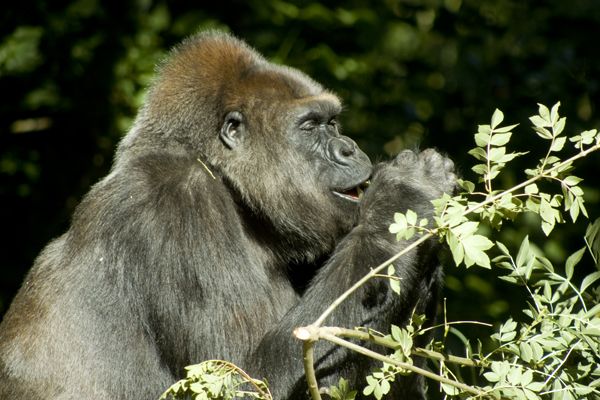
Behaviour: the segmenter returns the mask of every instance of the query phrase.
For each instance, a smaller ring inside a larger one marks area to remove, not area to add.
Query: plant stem
[[[321,398],[314,368],[314,340],[305,340],[303,343],[303,359],[306,378],[309,392],[313,400],[321,400]]]
[[[326,332],[319,333],[320,338],[344,347],[374,359],[388,363],[421,375],[439,382],[447,384],[469,393],[482,397],[486,394],[479,390],[462,383],[447,378],[410,364],[398,361],[358,345],[345,340]]]
[[[398,348],[398,343],[391,339],[380,336],[376,336],[367,332],[337,327],[321,327],[317,329],[319,338],[325,333],[339,337],[344,337],[368,341],[387,348],[394,349]],[[458,364],[465,366],[477,367],[482,366],[482,363],[466,358],[452,355],[446,355],[435,351],[422,348],[414,348],[412,352],[415,355],[422,357]]]
[[[321,326],[326,318],[348,297],[361,286],[370,279],[396,260],[421,244],[434,235],[437,231],[437,228],[430,233],[426,234],[415,241],[399,252],[382,263],[365,275],[335,300],[331,304],[318,318],[313,324],[315,326]]]

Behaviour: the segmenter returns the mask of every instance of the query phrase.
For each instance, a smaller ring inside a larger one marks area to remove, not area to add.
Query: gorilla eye
[[[300,129],[308,131],[315,129],[319,124],[319,122],[315,119],[308,119],[300,124]]]

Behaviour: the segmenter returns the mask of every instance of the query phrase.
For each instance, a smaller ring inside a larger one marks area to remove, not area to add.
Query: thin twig
[[[468,385],[455,381],[407,363],[398,361],[353,343],[340,338],[327,332],[319,333],[320,338],[349,349],[374,359],[388,363],[437,381],[443,383],[453,386],[464,391],[481,397],[485,396],[485,393]]]
[[[197,158],[197,161],[200,162],[205,169],[210,175],[215,181],[216,179],[216,177],[215,176],[205,163],[199,158]]]
[[[398,349],[398,343],[393,340],[385,337],[373,335],[367,332],[337,327],[317,327],[319,338],[325,333],[336,336],[356,339],[370,342],[387,348],[394,349]],[[487,364],[485,363],[481,363],[467,358],[451,355],[446,355],[435,351],[422,348],[414,348],[411,353],[417,356],[459,364],[465,366],[477,367]]]

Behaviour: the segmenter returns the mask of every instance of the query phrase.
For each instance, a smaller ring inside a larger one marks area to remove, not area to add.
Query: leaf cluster
[[[464,180],[458,182],[464,191],[454,196],[446,195],[434,201],[434,227],[427,227],[427,221],[417,223],[419,217],[412,211],[396,214],[389,231],[399,240],[406,240],[417,234],[436,235],[448,245],[456,265],[476,265],[502,272],[500,279],[523,288],[528,292],[530,300],[523,312],[525,320],[518,322],[512,317],[505,321],[490,338],[498,344],[486,355],[481,346],[474,352],[467,346],[470,361],[462,364],[476,368],[482,381],[475,381],[472,387],[481,398],[548,399],[600,399],[600,269],[598,261],[600,256],[600,219],[589,225],[585,237],[586,246],[566,258],[563,268],[556,268],[525,236],[515,258],[503,243],[491,240],[482,233],[482,224],[501,230],[503,222],[525,212],[539,215],[540,229],[548,236],[556,224],[565,222],[565,212],[574,223],[581,214],[588,218],[579,178],[571,173],[574,161],[600,149],[600,136],[595,129],[568,138],[564,133],[566,118],[559,116],[559,102],[550,109],[540,104],[536,115],[530,118],[535,133],[548,143],[547,151],[534,168],[524,170],[524,182],[507,189],[498,189],[494,183],[508,162],[526,152],[509,152],[505,149],[516,125],[500,127],[504,117],[501,111],[495,110],[490,125],[480,125],[475,138],[476,147],[469,153],[480,162],[473,169],[483,187],[479,189],[475,183]],[[441,381],[440,388],[448,397],[465,398],[473,395],[456,385]],[[376,395],[386,394],[382,382],[390,376],[385,374],[371,377],[365,390]],[[448,366],[446,359],[437,357],[436,362],[441,376],[459,382],[461,374]],[[576,268],[586,253],[586,247],[599,270],[586,274],[576,273]],[[577,154],[565,159],[560,156],[568,140],[573,144]],[[432,350],[443,350],[443,343],[430,342],[425,348]],[[552,191],[552,185],[541,186],[540,182],[557,183],[561,189]],[[490,253],[494,247],[500,252],[495,258]],[[456,330],[445,325],[445,332]]]
[[[195,400],[208,400],[212,399],[229,400],[236,398],[253,398],[263,400],[273,400],[265,382],[250,377],[238,367],[228,362],[219,360],[209,360],[201,363],[186,367],[187,374],[185,379],[180,380],[167,389],[159,399],[164,400],[187,399],[190,397]]]

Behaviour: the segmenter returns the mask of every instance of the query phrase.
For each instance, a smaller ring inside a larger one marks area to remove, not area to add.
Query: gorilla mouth
[[[333,190],[334,194],[344,199],[354,202],[359,202],[363,196],[364,192],[368,187],[370,183],[369,179],[364,181],[356,186],[346,189],[340,190]]]

